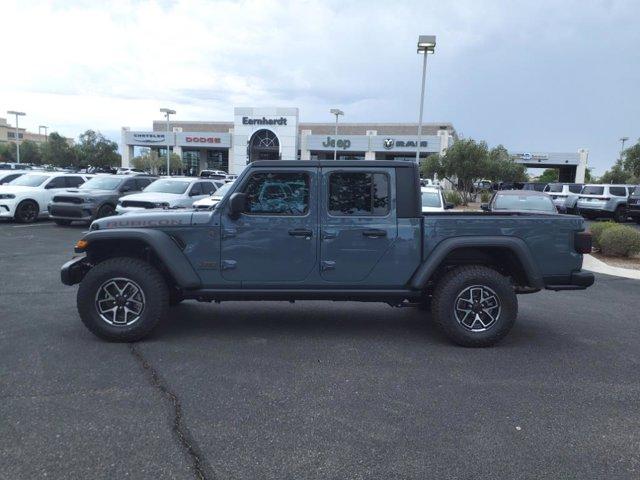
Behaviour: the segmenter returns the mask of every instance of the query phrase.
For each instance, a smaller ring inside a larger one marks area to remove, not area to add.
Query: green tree
[[[611,169],[605,172],[600,178],[598,183],[608,184],[620,184],[627,183],[633,175],[631,173],[625,170],[624,165],[622,161],[618,160]]]
[[[490,174],[490,166],[489,153],[487,145],[484,141],[480,142],[470,139],[464,139],[456,142],[447,149],[446,153],[442,159],[443,168],[447,178],[456,177],[463,199],[463,203],[466,205],[471,198],[475,182]]]
[[[420,174],[421,178],[433,178],[434,174],[437,174],[439,178],[443,178],[445,174],[440,155],[433,154],[420,161]]]
[[[56,132],[52,132],[48,137],[48,141],[41,145],[42,163],[65,167],[74,166],[78,166],[78,163],[76,153],[69,145],[66,138],[60,135]]]
[[[489,151],[488,163],[486,177],[491,180],[496,181],[525,182],[528,178],[525,166],[514,161],[504,146],[498,145]]]
[[[39,165],[42,163],[42,156],[40,146],[36,143],[29,140],[24,140],[20,145],[20,157],[21,163],[27,163]]]
[[[79,136],[79,142],[75,145],[74,149],[80,165],[85,166],[112,167],[121,165],[121,155],[117,152],[118,148],[117,143],[110,140],[105,137],[99,132],[92,130],[88,130]]]
[[[559,171],[556,169],[545,169],[538,179],[538,182],[543,183],[548,183],[557,182],[559,178]]]
[[[592,173],[592,169],[590,168],[586,168],[585,173],[585,183],[592,183],[594,180]]]
[[[15,143],[11,142],[12,143],[8,143],[0,144],[0,161],[5,162],[15,162],[16,156],[15,154],[16,150]]]
[[[633,175],[633,176],[640,179],[640,139],[635,145],[634,145],[624,151],[624,158],[623,165],[626,171]]]

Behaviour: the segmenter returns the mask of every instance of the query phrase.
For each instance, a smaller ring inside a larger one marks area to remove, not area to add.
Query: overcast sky
[[[618,157],[620,136],[640,137],[640,1],[532,1],[526,2],[440,1],[215,1],[78,1],[38,2],[2,1],[3,62],[0,77],[0,115],[15,109],[27,112],[21,124],[34,131],[42,124],[73,138],[86,129],[94,127],[118,142],[120,126],[149,129],[161,106],[178,110],[177,120],[232,120],[234,106],[299,106],[301,121],[331,121],[328,109],[340,106],[346,113],[344,121],[417,122],[421,66],[415,47],[418,34],[437,34],[437,53],[429,57],[425,121],[450,121],[462,135],[522,151],[575,151],[582,146],[590,150],[590,164],[599,175]]]

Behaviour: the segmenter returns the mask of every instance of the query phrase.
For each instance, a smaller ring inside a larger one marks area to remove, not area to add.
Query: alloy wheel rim
[[[36,215],[36,209],[34,205],[30,203],[28,203],[22,206],[22,218],[26,221],[31,221],[35,219]]]
[[[501,305],[497,294],[489,287],[482,285],[472,285],[462,290],[457,296],[454,305],[454,310],[455,318],[462,327],[473,332],[483,332],[493,327],[499,318],[501,313]]]
[[[137,283],[127,278],[120,277],[107,280],[98,288],[95,299],[95,307],[101,319],[110,325],[115,326],[130,326],[139,320],[145,308],[145,298],[144,293]]]

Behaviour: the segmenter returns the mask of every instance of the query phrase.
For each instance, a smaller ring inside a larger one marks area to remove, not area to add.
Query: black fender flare
[[[414,289],[423,289],[433,274],[445,259],[449,253],[459,248],[490,247],[505,248],[512,252],[521,264],[530,286],[534,288],[544,288],[544,281],[533,259],[529,248],[523,240],[517,237],[501,236],[470,236],[468,237],[458,237],[446,239],[439,243],[428,257],[418,268],[410,280],[410,287]]]
[[[91,251],[92,246],[104,242],[116,242],[126,240],[133,240],[144,243],[155,253],[180,287],[187,289],[201,287],[201,280],[189,261],[174,240],[163,231],[154,229],[111,229],[109,230],[97,230],[89,232],[83,238],[87,243],[86,250]]]

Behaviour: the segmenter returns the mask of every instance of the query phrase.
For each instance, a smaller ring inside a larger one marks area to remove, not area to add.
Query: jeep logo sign
[[[327,135],[327,139],[321,144],[325,147],[331,147],[335,148],[348,149],[351,145],[351,141],[347,139],[337,139],[337,141],[328,136]]]

